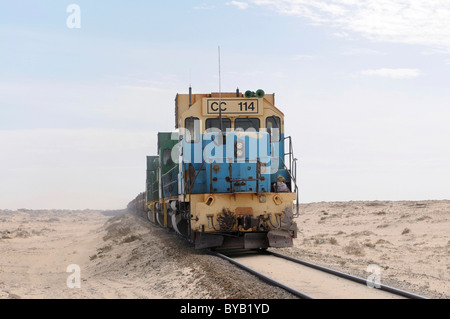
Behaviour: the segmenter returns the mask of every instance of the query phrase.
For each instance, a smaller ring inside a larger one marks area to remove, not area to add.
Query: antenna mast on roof
[[[222,135],[223,128],[222,125],[221,102],[221,71],[220,50],[220,46],[218,46],[218,57],[219,75],[219,127]],[[223,139],[223,134],[222,137]]]

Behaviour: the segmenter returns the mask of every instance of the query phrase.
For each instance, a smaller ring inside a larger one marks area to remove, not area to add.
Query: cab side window
[[[271,142],[276,142],[280,141],[281,131],[281,121],[279,117],[275,116],[270,116],[272,117],[267,117],[266,122],[266,128],[271,137]]]
[[[200,141],[200,135],[201,129],[200,125],[201,123],[199,119],[195,117],[190,117],[185,119],[186,138],[186,142],[191,143],[196,143]]]

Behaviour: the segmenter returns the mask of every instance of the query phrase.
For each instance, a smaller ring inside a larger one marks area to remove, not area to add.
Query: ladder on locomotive
[[[288,136],[284,138],[284,143],[286,147],[286,140],[288,140],[288,145],[287,152],[285,152],[283,158],[284,156],[285,159],[287,154],[289,156],[288,167],[285,162],[281,157],[281,159],[283,164],[286,170],[289,174],[291,179],[291,190],[294,189],[296,194],[296,212],[294,216],[294,217],[298,217],[299,215],[299,189],[296,180],[297,174],[297,158],[294,157],[293,149],[292,140],[291,136]]]

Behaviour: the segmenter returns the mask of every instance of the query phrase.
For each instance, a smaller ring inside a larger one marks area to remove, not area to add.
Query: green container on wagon
[[[147,156],[147,160],[146,189],[146,198],[147,202],[153,201],[159,199],[158,180],[159,157],[160,156]]]
[[[179,169],[178,164],[173,161],[172,156],[172,151],[178,142],[178,133],[174,132],[158,132],[158,148],[159,160],[161,168],[160,174],[161,174],[162,197],[167,198],[172,196],[176,196],[178,192],[178,173]]]

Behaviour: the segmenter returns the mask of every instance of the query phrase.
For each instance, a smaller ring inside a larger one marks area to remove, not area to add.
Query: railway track
[[[404,298],[411,299],[426,299],[425,297],[392,287],[381,284],[379,288],[369,288],[367,285],[367,280],[325,267],[276,253],[267,251],[225,250],[208,250],[209,253],[224,259],[262,279],[264,281],[272,285],[277,286],[303,299],[400,299]]]

